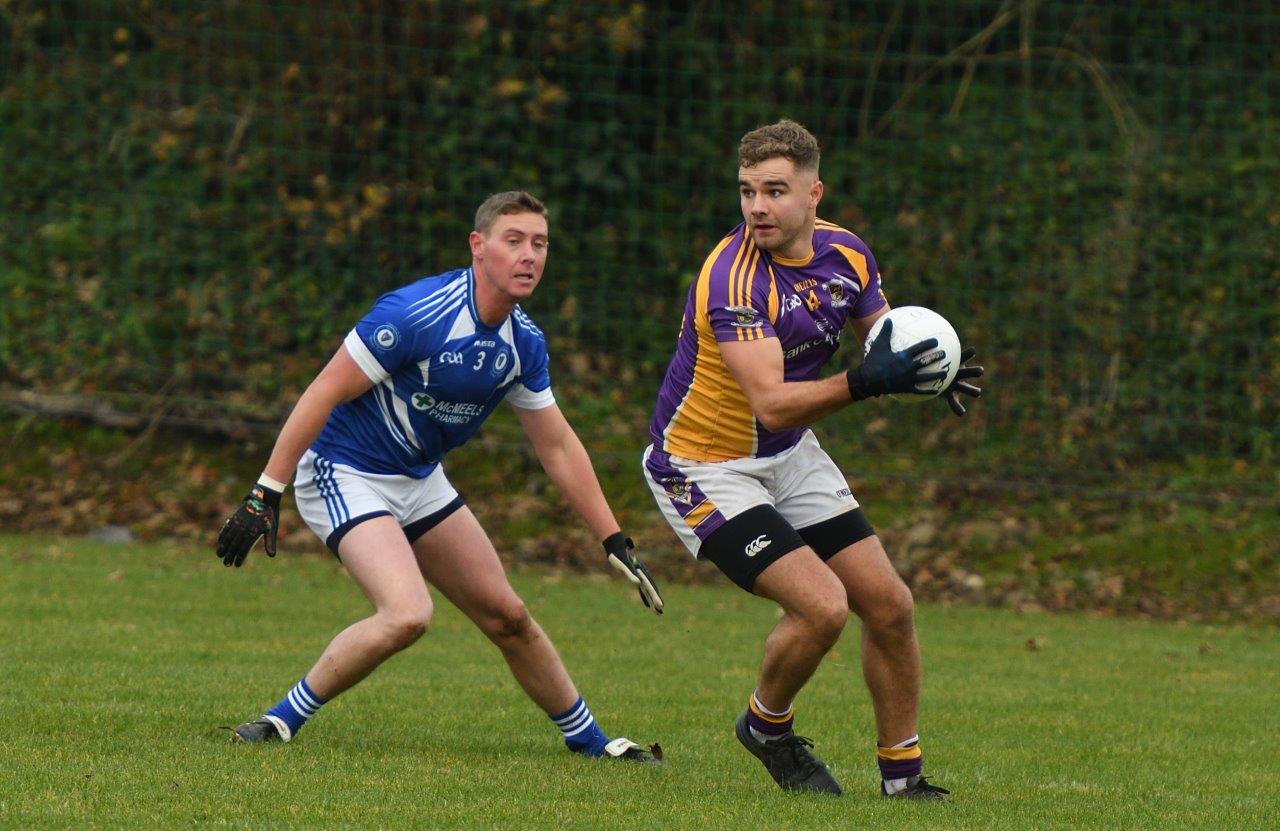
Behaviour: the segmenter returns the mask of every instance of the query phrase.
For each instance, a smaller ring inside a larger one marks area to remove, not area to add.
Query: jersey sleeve
[[[850,309],[849,318],[854,319],[866,318],[888,304],[883,290],[878,265],[870,250],[866,248],[867,283]]]
[[[381,383],[404,364],[411,361],[413,329],[406,320],[405,300],[398,292],[392,292],[382,296],[348,334],[344,340],[344,345],[362,371],[375,384]]]
[[[531,336],[517,340],[516,347],[520,362],[520,372],[515,382],[506,392],[506,400],[517,408],[532,410],[542,409],[555,403],[555,399],[550,387],[549,362],[545,340],[541,337]]]
[[[699,312],[704,315],[717,342],[758,340],[776,336],[772,323],[773,316],[770,301],[771,281],[760,251],[746,234],[744,229],[727,238],[709,257],[699,277],[698,298]]]
[[[850,231],[819,221],[821,232],[825,238],[825,244],[840,254],[843,259],[840,269],[849,268],[856,277],[859,288],[857,295],[848,308],[846,319],[853,320],[865,318],[887,305],[887,301],[882,290],[878,264],[869,247],[858,237]]]

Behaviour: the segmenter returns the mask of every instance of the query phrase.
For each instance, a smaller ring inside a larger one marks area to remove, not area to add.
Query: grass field
[[[362,597],[334,562],[312,557],[251,558],[244,570],[229,571],[205,551],[159,547],[114,547],[79,541],[0,535],[0,827],[504,828],[783,829],[867,828],[1026,829],[1275,829],[1280,825],[1280,636],[1273,628],[1223,628],[958,608],[921,607],[919,621],[927,668],[922,734],[928,772],[955,795],[948,806],[885,803],[875,796],[872,719],[859,672],[852,628],[798,703],[798,726],[847,787],[843,799],[783,795],[733,739],[731,725],[752,687],[760,645],[774,615],[769,605],[727,587],[664,587],[670,612],[660,620],[647,614],[618,580],[521,573],[513,580],[561,652],[605,730],[643,741],[661,740],[669,761],[661,768],[634,768],[579,759],[564,751],[550,722],[523,697],[494,649],[443,601],[428,636],[322,712],[291,746],[233,747],[221,727],[255,716],[300,677],[334,633],[367,610]]]

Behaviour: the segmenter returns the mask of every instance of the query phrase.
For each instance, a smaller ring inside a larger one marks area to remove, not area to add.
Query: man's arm
[[[281,496],[302,455],[320,433],[334,407],[363,393],[372,387],[372,381],[356,363],[344,344],[299,398],[277,438],[265,470],[234,513],[224,524],[218,538],[216,553],[227,566],[240,566],[259,538],[264,538],[264,548],[269,556],[275,556]]]
[[[752,341],[726,341],[719,344],[724,363],[742,388],[753,413],[767,430],[775,432],[810,424],[850,403],[852,398],[846,376],[842,373],[814,381],[784,381],[784,358],[780,343],[776,337]]]
[[[642,603],[659,615],[663,613],[664,602],[655,582],[643,564],[630,553],[635,548],[632,540],[622,533],[603,493],[589,457],[579,438],[570,426],[557,405],[533,410],[516,407],[517,417],[533,445],[541,465],[575,510],[601,542],[609,562],[636,586]]]
[[[372,388],[372,382],[359,367],[343,344],[299,398],[279,434],[264,471],[267,476],[285,484],[292,478],[299,459],[320,433],[333,409],[340,404],[357,397]]]
[[[598,539],[602,540],[621,530],[606,500],[586,450],[556,404],[534,410],[515,408],[518,420],[532,444],[541,465],[553,482]]]
[[[931,338],[896,352],[891,347],[892,320],[887,320],[858,367],[838,375],[815,381],[784,381],[784,358],[777,338],[738,342],[728,341],[720,343],[723,360],[741,387],[755,416],[771,432],[807,425],[851,402],[890,393],[914,391],[919,383],[944,377],[941,371],[924,372],[923,368],[939,357],[937,339]],[[854,331],[864,340],[872,324],[887,311],[886,307],[853,322]]]

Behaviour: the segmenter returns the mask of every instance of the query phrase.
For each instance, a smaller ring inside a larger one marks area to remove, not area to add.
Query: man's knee
[[[827,592],[817,598],[797,612],[807,627],[811,629],[815,639],[830,644],[835,644],[848,620],[849,610],[847,599],[841,592]]]
[[[524,640],[528,638],[533,626],[533,621],[524,603],[517,597],[487,611],[479,626],[486,636],[496,642],[507,641],[515,639]]]
[[[867,609],[862,622],[874,632],[883,632],[901,635],[909,633],[914,628],[914,600],[910,590],[903,582],[898,581],[891,590],[887,591]]]
[[[432,606],[428,603],[408,606],[383,613],[383,627],[390,647],[395,650],[403,649],[415,643],[426,631],[431,622],[433,614]]]

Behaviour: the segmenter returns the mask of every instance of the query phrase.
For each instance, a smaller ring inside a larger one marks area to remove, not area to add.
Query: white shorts
[[[465,503],[446,477],[440,465],[425,480],[405,476],[367,473],[343,464],[336,464],[309,449],[300,459],[294,482],[295,499],[299,513],[310,529],[337,555],[339,542],[349,530],[360,523],[378,516],[392,516],[402,527],[411,543]]]
[[[812,431],[806,431],[795,446],[775,456],[715,462],[702,462],[669,455],[650,446],[643,455],[646,480],[665,518],[695,558],[704,540],[730,520],[749,509],[770,504],[796,531],[821,523],[859,507],[841,471],[819,445]]]

